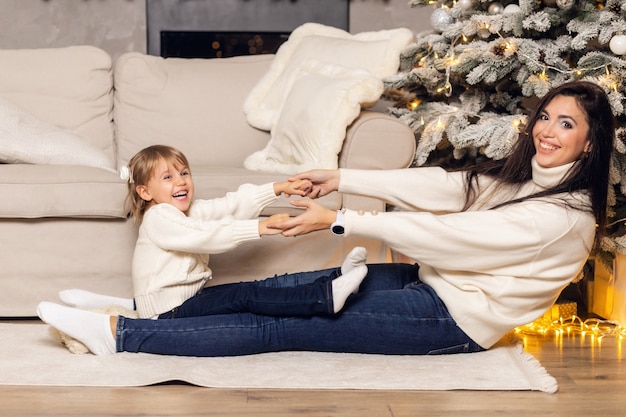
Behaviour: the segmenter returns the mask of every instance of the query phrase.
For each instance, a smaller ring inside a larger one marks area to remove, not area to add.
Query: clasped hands
[[[260,234],[281,234],[288,237],[302,235],[318,230],[328,229],[336,218],[336,211],[327,208],[312,200],[326,195],[338,189],[339,181],[339,170],[312,170],[289,177],[285,182],[275,184],[275,191],[284,193],[288,197],[292,195],[298,195],[309,199],[290,200],[291,205],[305,209],[302,214],[292,217],[285,213],[273,215],[267,219],[260,222],[260,230],[266,232]]]

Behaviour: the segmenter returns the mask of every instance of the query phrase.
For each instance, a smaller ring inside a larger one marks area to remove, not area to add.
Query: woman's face
[[[580,107],[574,97],[559,95],[553,98],[543,109],[532,130],[532,136],[536,152],[536,159],[539,165],[546,168],[564,165],[579,159],[583,153],[589,150],[590,144],[588,137],[589,127],[585,113]]]

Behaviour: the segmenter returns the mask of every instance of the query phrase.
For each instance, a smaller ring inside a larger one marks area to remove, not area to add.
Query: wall
[[[95,45],[110,53],[115,58],[123,53],[133,51],[146,52],[147,45],[145,0],[0,0],[0,49],[58,47],[82,44]],[[352,33],[401,27],[407,27],[415,32],[430,29],[430,10],[426,8],[410,8],[407,0],[350,0],[350,29]]]

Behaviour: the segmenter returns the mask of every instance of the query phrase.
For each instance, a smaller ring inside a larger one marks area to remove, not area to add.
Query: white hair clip
[[[133,182],[132,174],[128,166],[125,165],[120,168],[120,178],[125,181],[129,183],[133,183]]]

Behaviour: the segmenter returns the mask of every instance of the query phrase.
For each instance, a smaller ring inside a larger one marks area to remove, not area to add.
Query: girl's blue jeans
[[[294,286],[286,286],[266,285],[272,282],[260,281],[254,281],[226,284],[207,287],[181,305],[168,312],[159,315],[159,319],[174,319],[212,315],[243,313],[249,312],[261,315],[278,316],[309,316],[317,314],[334,314],[334,306],[332,294],[332,280],[338,276],[334,270],[327,275],[321,276],[312,282]]]
[[[418,280],[418,266],[406,264],[368,264],[368,273],[357,294],[350,296],[343,310],[338,315],[290,316],[277,317],[250,313],[238,313],[155,320],[118,317],[116,338],[118,351],[139,352],[191,356],[229,356],[291,350],[392,354],[442,354],[480,351],[485,350],[471,340],[456,324],[449,314],[447,308],[432,289]],[[261,281],[257,285],[280,288],[306,284],[338,272],[335,268],[321,271],[281,275]]]

